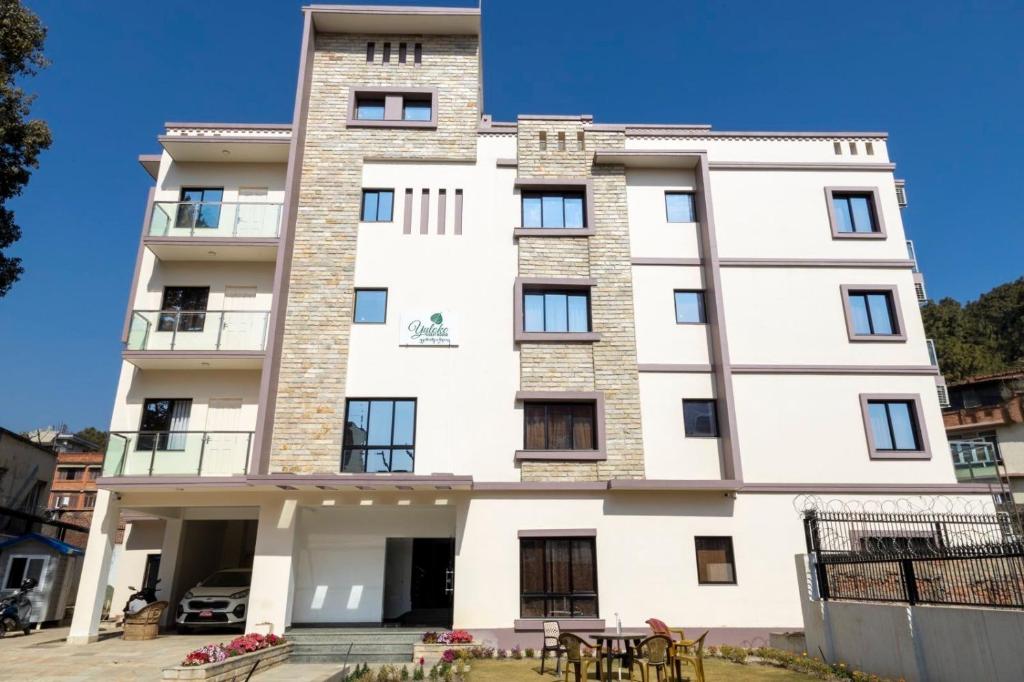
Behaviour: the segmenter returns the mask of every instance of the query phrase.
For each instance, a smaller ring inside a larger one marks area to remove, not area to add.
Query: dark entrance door
[[[418,538],[413,540],[411,595],[412,612],[408,615],[409,625],[430,625],[444,627],[451,627],[454,580],[454,540],[450,538],[439,539],[427,538]]]

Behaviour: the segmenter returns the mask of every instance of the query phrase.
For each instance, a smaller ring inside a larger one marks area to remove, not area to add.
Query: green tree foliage
[[[929,303],[921,309],[927,335],[934,340],[943,375],[950,381],[955,381],[974,375],[992,373],[1015,368],[1024,365],[1024,278],[998,286],[973,301],[963,305],[951,298]]]
[[[75,435],[79,437],[97,444],[99,447],[99,451],[105,451],[109,436],[108,432],[90,426],[75,433]]]
[[[8,201],[21,194],[33,170],[38,167],[38,155],[50,146],[52,140],[50,131],[45,121],[28,119],[34,95],[27,94],[16,84],[17,78],[33,75],[48,64],[42,52],[46,31],[38,17],[22,5],[20,0],[0,0],[0,299],[7,293],[23,272],[20,260],[3,252],[21,237],[21,229],[15,222],[13,212],[7,208]]]

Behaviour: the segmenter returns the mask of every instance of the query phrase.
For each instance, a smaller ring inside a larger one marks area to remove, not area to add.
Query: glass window
[[[522,226],[526,228],[583,228],[585,224],[584,197],[582,193],[574,192],[556,192],[550,193],[524,192],[522,196]]]
[[[10,561],[6,578],[4,584],[4,589],[18,589],[23,581],[30,578],[34,579],[38,583],[41,579],[46,560],[46,557],[35,557],[15,556]]]
[[[368,189],[363,191],[363,196],[361,216],[361,220],[365,222],[391,222],[393,214],[393,190],[372,190]]]
[[[716,405],[714,400],[683,400],[685,437],[719,437],[717,425]]]
[[[873,195],[869,193],[835,193],[832,200],[835,217],[837,221],[837,232],[842,233],[870,233],[879,232],[873,204]]]
[[[694,197],[692,192],[666,192],[665,197],[667,221],[671,223],[686,222],[696,222],[695,216]]]
[[[521,566],[521,618],[553,618],[598,617],[595,538],[523,538],[520,542]]]
[[[406,99],[403,103],[403,120],[410,121],[430,121],[432,112],[431,107],[431,102],[428,100],[412,100]]]
[[[355,289],[354,323],[381,324],[386,322],[387,289]]]
[[[899,333],[895,320],[892,297],[890,292],[863,292],[851,291],[848,297],[854,335],[873,336],[891,336]]]
[[[678,324],[699,323],[706,323],[703,291],[682,291],[678,290],[674,292],[675,298],[675,304],[676,320]]]
[[[356,111],[356,119],[361,120],[384,120],[385,112],[385,100],[382,98],[357,98]]]
[[[192,399],[146,399],[144,402],[136,448],[138,450],[184,450],[187,434]]]
[[[82,506],[86,509],[91,509],[95,507],[96,497],[97,497],[96,493],[92,492],[87,492],[83,494],[83,501]]]
[[[591,402],[553,402],[549,403],[529,402],[524,405],[525,429],[524,445],[526,450],[593,450],[597,448],[595,429],[595,404]]]
[[[731,537],[695,537],[695,542],[698,576],[698,584],[736,584],[735,564]]]
[[[157,330],[161,332],[200,332],[204,330],[206,313],[197,311],[207,311],[209,292],[209,287],[164,287],[161,310],[158,322]]]
[[[532,291],[524,293],[524,332],[570,332],[577,333],[590,331],[589,294],[581,291]]]
[[[219,227],[221,203],[223,199],[223,188],[209,188],[182,188],[180,194],[180,202],[178,208],[175,226],[181,228],[215,228]]]
[[[915,409],[912,401],[894,401],[868,400],[869,419],[872,431],[875,449],[879,451],[921,451],[921,446]]]
[[[341,472],[365,472],[370,473],[391,472],[412,473],[414,459],[415,399],[350,399],[347,403]]]

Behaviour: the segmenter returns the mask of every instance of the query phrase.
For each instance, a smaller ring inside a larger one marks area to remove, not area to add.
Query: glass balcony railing
[[[994,443],[980,440],[955,440],[949,442],[957,480],[961,482],[971,482],[975,481],[984,482],[994,481],[998,479],[998,472],[997,468],[998,458]]]
[[[913,241],[911,240],[906,240],[906,245],[909,259],[913,261],[913,272],[918,273],[920,272]]]
[[[274,238],[278,236],[281,221],[282,205],[278,203],[178,202],[155,202],[149,223],[148,236],[159,237],[196,237]]]
[[[930,363],[934,368],[939,366],[935,344],[934,339],[926,339],[926,341],[929,357]]]
[[[187,311],[166,310],[162,311],[133,311],[125,350],[136,351],[263,351],[265,347],[269,316],[269,311]]]
[[[102,468],[104,477],[178,475],[219,476],[247,473],[253,437],[252,431],[225,432],[176,431],[151,432],[111,432]]]

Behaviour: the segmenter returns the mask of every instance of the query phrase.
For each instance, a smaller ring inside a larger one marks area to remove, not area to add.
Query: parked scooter
[[[128,599],[123,610],[125,614],[131,614],[140,610],[149,604],[158,601],[156,594],[157,589],[160,579],[157,579],[152,586],[145,586],[140,590],[135,591],[135,587],[129,586],[129,589],[134,591]]]
[[[38,585],[38,581],[33,578],[27,578],[21,582],[20,588],[16,593],[0,600],[0,639],[8,633],[21,629],[26,636],[31,633],[31,617],[32,605],[26,594]]]

